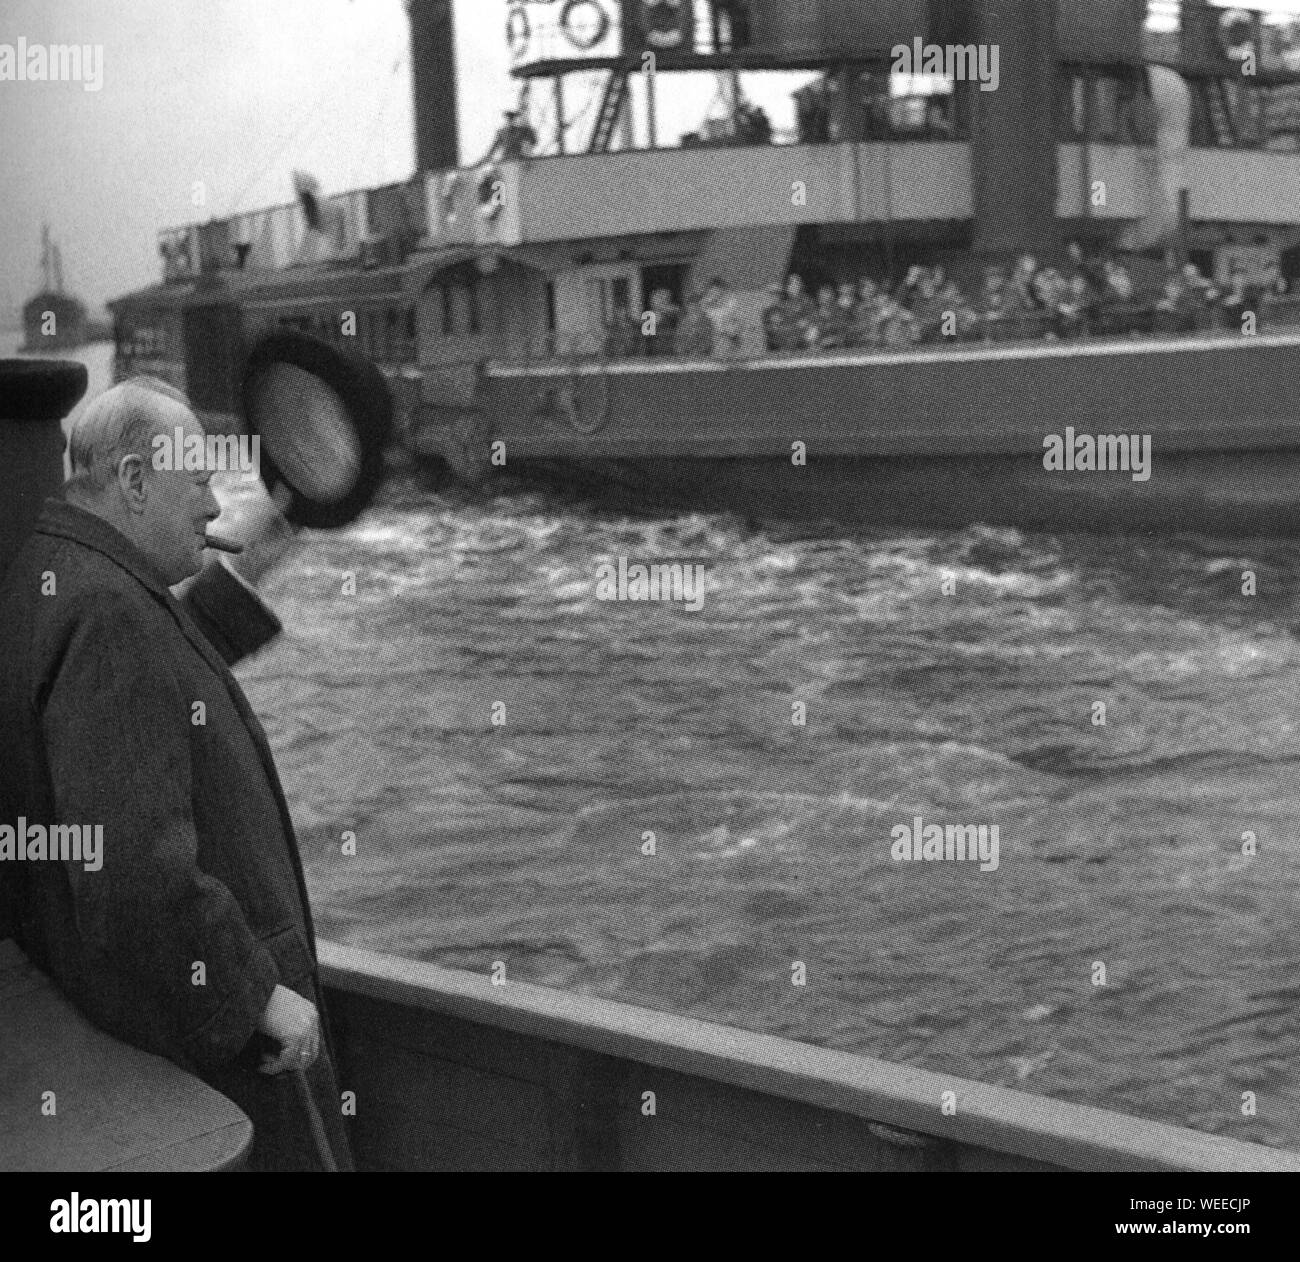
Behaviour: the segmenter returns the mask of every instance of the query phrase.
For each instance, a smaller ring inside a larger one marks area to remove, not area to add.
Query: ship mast
[[[48,224],[42,224],[42,248],[41,252],[42,292],[51,292],[53,286],[51,244]]]
[[[63,279],[61,257],[58,245],[52,241],[48,223],[42,225],[41,267],[44,293],[63,293]]]

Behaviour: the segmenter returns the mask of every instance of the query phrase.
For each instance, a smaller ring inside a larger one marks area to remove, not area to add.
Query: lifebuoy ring
[[[656,49],[675,49],[681,47],[686,39],[683,27],[683,0],[644,0],[642,17],[646,42]]]
[[[596,0],[566,0],[560,16],[560,26],[565,36],[572,45],[582,51],[589,51],[604,41],[610,31],[610,18],[604,7]],[[574,15],[580,13],[585,9],[595,10],[594,27],[585,31],[579,26],[575,25]]]
[[[515,3],[508,12],[506,26],[506,39],[509,50],[514,60],[520,60],[527,52],[532,36],[531,25],[524,3]]]
[[[608,373],[603,370],[595,374],[584,374],[575,366],[569,378],[557,393],[557,403],[561,415],[572,430],[583,436],[594,434],[604,427],[609,418],[611,402]],[[579,395],[584,376],[589,381],[595,381],[595,399],[588,402]]]

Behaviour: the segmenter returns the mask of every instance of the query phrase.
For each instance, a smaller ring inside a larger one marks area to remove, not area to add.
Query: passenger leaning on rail
[[[839,349],[846,344],[850,316],[839,306],[836,288],[830,285],[822,285],[819,290],[809,338],[810,345],[820,349]]]
[[[1240,326],[1243,313],[1257,306],[1258,291],[1247,283],[1247,274],[1245,266],[1238,261],[1231,266],[1228,284],[1221,298],[1221,305],[1226,325],[1231,328]]]
[[[968,300],[960,284],[939,265],[912,264],[894,286],[863,275],[855,285],[847,278],[819,281],[815,305],[809,298],[801,275],[791,272],[784,286],[768,286],[762,319],[768,352],[853,349],[903,350],[918,344],[1073,339],[1095,336],[1131,336],[1149,333],[1186,333],[1213,328],[1220,322],[1232,327],[1249,311],[1262,323],[1268,316],[1266,300],[1286,293],[1287,285],[1275,264],[1259,283],[1250,284],[1240,263],[1222,296],[1192,262],[1180,263],[1171,255],[1161,291],[1148,268],[1135,261],[1142,283],[1111,253],[1086,257],[1078,243],[1071,242],[1058,267],[1025,253],[1016,260],[1010,274],[998,266],[986,267],[981,278],[967,274],[977,298]]]
[[[625,302],[615,306],[613,314],[605,330],[605,354],[607,358],[620,359],[639,356],[643,350],[640,326]]]
[[[774,350],[803,350],[809,346],[815,318],[815,307],[805,290],[802,278],[793,271],[787,278],[783,297],[777,303],[773,327],[777,340]]]
[[[71,477],[61,497],[51,498],[0,588],[0,713],[13,718],[0,727],[0,819],[103,825],[101,868],[91,873],[70,862],[14,863],[16,936],[28,954],[93,1022],[130,1044],[169,1058],[236,1102],[254,1122],[253,1169],[318,1169],[324,1167],[290,1071],[304,1071],[339,1169],[352,1168],[336,1077],[326,1037],[311,915],[290,814],[265,735],[229,666],[276,636],[281,625],[242,579],[216,563],[203,568],[206,526],[219,514],[206,469],[154,467],[155,437],[203,438],[204,431],[182,396],[159,381],[115,385],[90,404],[70,432]],[[249,537],[250,576],[284,547],[289,527],[269,508]],[[182,601],[168,589],[198,574]]]
[[[721,278],[715,276],[710,282],[702,301],[703,310],[712,326],[712,349],[714,354],[726,358],[731,358],[739,355],[742,347],[743,323],[736,297]]]
[[[705,309],[703,297],[697,289],[689,294],[676,331],[676,353],[683,358],[706,358],[712,355],[714,348],[714,328]]]
[[[643,336],[646,355],[653,356],[673,356],[676,351],[677,331],[681,313],[669,289],[660,287],[651,294],[649,311],[643,316]]]
[[[867,348],[879,345],[878,317],[881,305],[881,294],[877,285],[870,277],[861,276],[857,285],[856,297],[849,322],[849,345],[856,348]]]

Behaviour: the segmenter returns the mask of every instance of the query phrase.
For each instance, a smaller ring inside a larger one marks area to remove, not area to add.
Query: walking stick
[[[290,1071],[301,1103],[307,1114],[317,1154],[327,1172],[339,1172],[326,1135],[322,1119],[306,1079],[305,1071],[300,1065]]]

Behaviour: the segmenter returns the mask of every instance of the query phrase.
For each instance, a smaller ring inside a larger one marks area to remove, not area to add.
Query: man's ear
[[[144,459],[136,453],[124,457],[119,463],[117,470],[118,487],[130,512],[143,513],[147,497]]]

